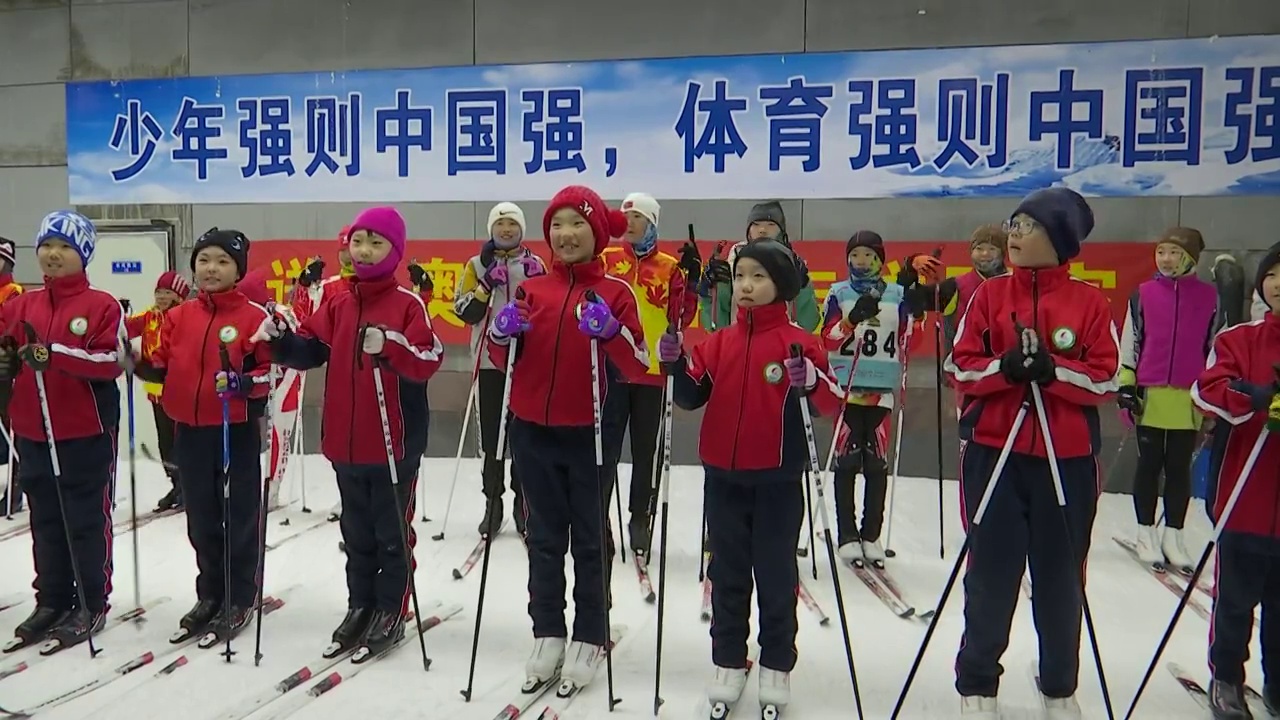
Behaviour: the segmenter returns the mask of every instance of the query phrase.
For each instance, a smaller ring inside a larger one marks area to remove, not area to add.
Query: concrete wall
[[[0,233],[21,242],[19,279],[36,280],[29,238],[42,213],[68,203],[63,82],[70,80],[655,57],[1171,38],[1280,32],[1280,2],[1269,0],[1078,0],[1070,3],[1028,3],[1023,0],[919,0],[909,3],[851,0],[649,0],[638,18],[636,3],[617,0],[544,0],[535,9],[525,0],[47,0],[0,0]],[[1097,200],[1097,240],[1141,240],[1176,222],[1203,228],[1214,250],[1256,251],[1275,241],[1276,197]],[[860,227],[877,228],[890,238],[922,239],[962,237],[976,224],[1006,215],[1010,200],[866,200],[789,202],[787,209],[793,238],[839,238]],[[178,226],[180,244],[210,225],[236,225],[252,237],[331,238],[353,207],[304,205],[198,206],[86,208],[97,217],[170,219]],[[468,237],[482,233],[486,208],[464,202],[406,205],[415,236]],[[664,202],[664,222],[671,228],[695,221],[704,236],[738,237],[747,202]],[[459,383],[433,383],[437,451],[448,455],[456,442]],[[933,413],[922,411],[908,423],[920,448],[933,446],[929,439]],[[913,408],[932,407],[932,373],[924,368],[911,399]],[[692,434],[678,431],[677,462],[692,460]],[[913,452],[913,472],[928,473],[936,460]],[[470,369],[463,352],[452,353],[451,372]],[[565,17],[584,32],[565,37]]]

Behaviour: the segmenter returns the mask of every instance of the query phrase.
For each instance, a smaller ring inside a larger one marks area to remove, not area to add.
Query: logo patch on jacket
[[[775,362],[771,362],[766,365],[764,369],[764,377],[767,382],[771,384],[777,384],[781,382],[785,374],[783,366],[779,363]]]
[[[85,335],[88,329],[88,323],[86,317],[74,317],[69,323],[69,329],[74,335],[81,336]]]
[[[220,341],[224,343],[232,343],[238,336],[238,330],[233,326],[227,325],[220,328],[218,336]]]
[[[1076,344],[1076,334],[1069,328],[1063,326],[1054,330],[1051,337],[1054,347],[1060,350],[1069,350]]]

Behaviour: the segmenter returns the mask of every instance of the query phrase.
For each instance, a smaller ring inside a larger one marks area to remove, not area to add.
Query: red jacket
[[[191,426],[216,426],[222,423],[221,403],[214,384],[216,374],[223,369],[220,346],[226,344],[232,369],[245,375],[253,381],[253,387],[246,397],[233,397],[229,404],[229,421],[234,424],[247,422],[250,418],[248,399],[266,397],[270,354],[264,349],[256,349],[250,340],[267,314],[265,308],[251,302],[236,288],[225,292],[213,293],[201,292],[196,299],[181,303],[165,313],[160,344],[153,353],[148,364],[156,370],[163,370],[164,390],[161,401],[164,411],[176,422]],[[147,372],[138,372],[146,379]]]
[[[598,362],[600,394],[602,405],[606,394],[605,358],[611,363],[628,383],[640,378],[648,371],[648,358],[634,294],[627,281],[606,275],[602,261],[598,258],[590,262],[570,266],[554,260],[548,274],[525,280],[520,286],[531,309],[530,330],[517,337],[517,356],[514,368],[509,406],[514,416],[531,423],[549,426],[590,426],[594,424],[591,383],[590,338],[578,329],[577,308],[584,302],[586,290],[594,290],[611,309],[623,328],[613,339],[598,343],[602,356]],[[510,339],[491,336],[488,345],[491,359],[500,368],[505,368]]]
[[[789,386],[783,362],[791,356],[791,345],[799,343],[818,371],[818,385],[807,397],[822,415],[836,415],[843,400],[843,391],[829,367],[827,355],[817,337],[791,322],[784,302],[755,308],[738,308],[736,322],[710,335],[693,349],[691,357],[682,357],[674,370],[674,401],[687,411],[706,406],[700,432],[699,455],[705,465],[732,471],[799,469],[808,461],[808,449],[798,401],[801,396]]]
[[[424,385],[440,367],[445,349],[433,329],[424,303],[418,295],[400,286],[394,277],[373,281],[350,280],[344,293],[328,290],[317,311],[301,324],[297,334],[287,334],[273,344],[276,362],[305,371],[327,362],[321,444],[322,452],[331,462],[358,465],[386,465],[387,459],[381,418],[374,381],[375,359],[362,352],[360,329],[369,324],[385,331],[385,343],[380,360],[392,445],[397,460],[425,452],[429,417]]]
[[[317,285],[309,288],[296,283],[293,288],[290,305],[299,322],[302,322],[315,313],[326,296],[343,293],[349,289],[354,276],[333,275],[320,281]]]
[[[50,363],[44,377],[54,441],[96,436],[118,425],[120,401],[116,379],[123,371],[118,361],[124,332],[122,307],[109,293],[91,287],[84,273],[44,280],[44,287],[11,297],[0,308],[0,337],[10,338],[19,346],[26,343],[23,321],[33,325],[39,341],[49,347]],[[19,364],[9,409],[14,434],[30,440],[44,441],[46,436],[34,372],[23,364]]]
[[[1276,381],[1274,366],[1280,362],[1280,316],[1269,312],[1260,320],[1234,326],[1220,333],[1215,340],[1205,368],[1191,389],[1193,401],[1206,413],[1216,417],[1211,458],[1209,497],[1213,498],[1212,516],[1215,520],[1220,516],[1259,435],[1267,421],[1267,410],[1253,411],[1249,397],[1233,387],[1233,381],[1241,380],[1256,385],[1268,386]],[[1227,523],[1226,530],[1270,537],[1280,537],[1280,438],[1273,432],[1265,443]]]
[[[987,446],[1003,447],[1023,400],[1030,397],[1028,386],[1010,383],[1000,371],[1001,356],[1019,341],[1012,314],[1022,325],[1035,329],[1056,365],[1055,380],[1042,386],[1042,394],[1058,458],[1085,457],[1101,450],[1097,408],[1118,391],[1119,343],[1108,301],[1099,289],[1071,277],[1067,265],[1036,270],[1016,269],[1011,274],[990,278],[978,286],[957,329],[954,348],[945,365],[964,398],[961,422],[961,437]],[[1012,451],[1047,458],[1042,433],[1032,404]]]

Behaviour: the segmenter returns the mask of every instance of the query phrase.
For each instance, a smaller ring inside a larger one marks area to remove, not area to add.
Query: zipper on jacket
[[[560,320],[557,324],[557,330],[553,350],[552,362],[554,363],[559,351],[561,334],[563,327],[563,316],[570,302],[576,282],[576,276],[570,267],[568,271],[570,281],[560,315]],[[544,424],[550,426],[550,413],[552,401],[554,394],[554,386],[557,375],[555,365],[553,364],[547,395],[545,410]],[[590,380],[594,383],[598,380],[594,377]],[[597,391],[593,388],[593,393]]]
[[[1038,270],[1031,270],[1032,286],[1032,303],[1033,309],[1032,328],[1039,338],[1039,342],[1044,343],[1046,338],[1041,334],[1038,322],[1038,302],[1039,298],[1038,279]],[[1040,429],[1040,425],[1037,417],[1037,422],[1032,423],[1031,448],[1032,452],[1041,442],[1039,435]],[[1047,417],[1048,412],[1047,403],[1042,403],[1044,407],[1044,411]],[[1017,338],[1020,344],[1021,338]],[[1040,397],[1043,399],[1043,392]]]
[[[1170,351],[1171,353],[1167,367],[1167,378],[1166,385],[1172,385],[1172,377],[1175,359],[1178,355],[1177,350],[1177,336],[1178,332],[1180,304],[1179,283],[1175,278],[1174,283],[1175,306],[1174,310],[1172,336]]]
[[[743,422],[743,415],[745,408],[745,402],[746,392],[739,392],[739,406],[735,426],[734,440],[730,462],[730,470],[737,470],[737,450],[739,445],[741,429]],[[747,341],[743,361],[743,367],[750,373],[750,352],[753,336],[754,314],[748,311],[746,320],[747,330]]]
[[[205,355],[204,350],[207,346],[210,332],[215,321],[216,307],[211,309],[210,314],[202,340],[199,356],[197,382],[202,382],[204,377],[205,363]],[[202,393],[201,389],[198,385],[195,395],[195,404],[193,418],[193,425],[198,426],[200,418],[199,411],[200,401]]]
[[[357,315],[355,327],[357,332],[357,336],[353,354],[353,370],[359,368],[360,362],[361,343],[360,330],[363,311],[363,298],[357,287],[355,294],[357,305]],[[350,386],[350,412],[352,420],[355,420],[356,400],[356,383],[354,379]],[[354,427],[352,432],[348,434],[348,461],[354,463]],[[376,366],[372,372],[377,372]]]

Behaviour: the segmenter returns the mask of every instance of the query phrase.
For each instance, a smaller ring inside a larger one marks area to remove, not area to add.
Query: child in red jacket
[[[16,640],[3,648],[7,652],[51,638],[66,647],[83,641],[105,623],[112,576],[112,548],[111,509],[116,457],[115,436],[120,414],[120,399],[116,379],[122,373],[119,358],[123,311],[113,296],[90,287],[85,270],[93,255],[97,235],[91,221],[76,212],[57,211],[44,218],[37,239],[37,257],[44,276],[44,286],[9,299],[0,310],[0,382],[12,383],[11,428],[20,462],[21,485],[29,501],[35,570],[36,608],[15,630]],[[43,373],[43,387],[37,387],[37,372]],[[52,454],[56,452],[59,468],[55,473]]]
[[[240,231],[212,228],[195,242],[190,266],[200,295],[169,310],[164,317],[160,345],[149,360],[138,363],[137,375],[145,381],[164,382],[163,409],[176,423],[175,447],[190,539],[197,559],[196,604],[180,621],[180,631],[170,639],[175,643],[209,631],[221,642],[239,633],[250,621],[259,591],[258,575],[260,567],[261,439],[258,422],[264,410],[270,359],[265,349],[257,351],[249,340],[267,314],[264,307],[250,302],[236,286],[246,273],[249,241]],[[229,458],[223,457],[223,401],[228,404]],[[224,513],[223,482],[230,484],[229,513]],[[223,465],[229,461],[228,477],[223,478]],[[224,541],[230,549],[230,558],[224,556]]]
[[[1271,247],[1260,264],[1255,289],[1270,307],[1263,318],[1231,327],[1217,335],[1206,366],[1192,388],[1192,398],[1200,409],[1216,418],[1212,441],[1207,502],[1211,518],[1217,523],[1236,485],[1244,483],[1217,546],[1216,587],[1209,655],[1211,674],[1210,698],[1214,718],[1249,718],[1243,690],[1255,608],[1262,604],[1261,648],[1264,679],[1263,696],[1272,714],[1280,709],[1280,635],[1276,634],[1274,613],[1280,613],[1280,510],[1276,505],[1280,489],[1280,350],[1280,243]],[[1270,432],[1248,475],[1243,477],[1246,461],[1265,426]]]
[[[403,259],[406,237],[405,219],[392,207],[366,209],[352,222],[349,245],[355,274],[345,291],[329,295],[294,333],[280,317],[264,321],[257,337],[270,340],[276,362],[304,371],[327,363],[321,450],[335,468],[343,507],[340,524],[347,555],[348,612],[333,634],[327,655],[338,655],[363,646],[376,655],[405,637],[404,620],[410,599],[411,573],[401,535],[402,527],[412,550],[416,536],[412,528],[417,470],[427,442],[429,415],[425,385],[443,361],[443,347],[433,329],[423,300],[399,284],[394,274]],[[374,380],[376,372],[381,374],[398,483],[393,486],[385,443],[382,415]]]
[[[789,675],[796,663],[796,588],[799,582],[795,554],[805,510],[802,478],[809,458],[800,402],[809,402],[824,415],[835,415],[844,397],[819,339],[791,322],[786,309],[806,282],[801,264],[789,247],[770,239],[743,245],[733,265],[733,290],[738,319],[694,347],[691,358],[683,353],[678,335],[664,334],[658,350],[663,363],[673,363],[674,403],[689,411],[705,406],[698,450],[706,472],[705,509],[711,552],[712,607],[715,619],[711,632],[715,677],[708,689],[708,701],[730,709],[737,701],[746,683],[752,577],[759,596],[760,700],[762,711],[771,705],[779,714],[790,701]],[[802,357],[792,357],[792,347],[800,345]]]
[[[1039,677],[1046,707],[1061,717],[1080,717],[1076,700],[1084,571],[1100,488],[1097,459],[1100,448],[1098,408],[1118,390],[1119,344],[1108,301],[1098,288],[1071,278],[1068,265],[1093,227],[1093,213],[1084,198],[1067,188],[1050,188],[1025,197],[1008,222],[1008,257],[1015,270],[979,284],[959,325],[946,367],[964,398],[961,419],[961,504],[967,528],[989,482],[998,483],[981,524],[975,530],[965,578],[965,629],[956,664],[956,688],[962,698],[962,714],[994,718],[1001,667],[998,661],[1006,648],[1023,572],[1029,563],[1036,588],[1032,600],[1040,644]],[[1039,384],[1063,485],[1067,532],[1051,475],[1045,442],[1035,405],[1030,405],[1000,478],[991,477],[1021,407],[1032,398],[1031,383]]]
[[[626,219],[586,186],[568,186],[555,195],[543,216],[543,231],[554,257],[549,274],[528,278],[521,286],[523,296],[504,305],[490,325],[490,354],[496,366],[504,369],[512,341],[518,344],[511,378],[509,439],[514,462],[519,464],[526,507],[530,602],[535,644],[525,672],[533,683],[547,683],[559,672],[563,682],[581,688],[591,681],[604,658],[609,631],[606,623],[603,510],[608,504],[609,484],[603,481],[594,451],[601,418],[593,410],[591,339],[598,341],[597,379],[603,403],[606,359],[626,377],[638,377],[647,371],[648,361],[634,293],[625,281],[607,276],[599,256],[612,238],[625,232]],[[566,645],[564,556],[573,548],[575,621],[572,644]]]

